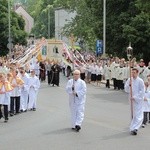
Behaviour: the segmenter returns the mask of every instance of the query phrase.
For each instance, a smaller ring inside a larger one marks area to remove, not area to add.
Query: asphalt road
[[[115,91],[112,89],[108,90],[102,85],[99,87],[92,85],[87,85],[88,90],[87,95],[86,107],[85,114],[85,118],[82,126],[82,130],[78,133],[74,132],[70,129],[70,116],[68,102],[68,97],[65,91],[66,79],[63,77],[61,77],[61,82],[60,87],[51,87],[46,84],[48,83],[42,83],[41,86],[38,97],[37,108],[37,112],[30,111],[15,116],[9,119],[9,123],[3,123],[3,120],[0,120],[0,150],[150,150],[150,124],[144,129],[141,128],[137,136],[131,136],[129,133],[130,113],[130,109],[129,104],[127,98],[127,94],[122,91]]]

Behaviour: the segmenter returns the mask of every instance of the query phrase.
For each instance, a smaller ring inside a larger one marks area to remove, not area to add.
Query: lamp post
[[[34,45],[34,36],[35,35],[31,34],[29,36],[29,46]]]
[[[132,72],[131,67],[131,61],[133,53],[133,48],[131,47],[131,43],[129,43],[129,46],[127,48],[127,57],[129,61],[129,65],[130,79],[130,95],[131,109],[131,118],[133,118],[133,105],[132,96],[133,98],[132,89],[132,75],[131,70]]]
[[[105,56],[106,50],[106,0],[103,0],[103,53]]]
[[[8,45],[7,46],[9,50],[9,54],[11,57],[11,49],[12,45],[11,41],[12,43],[11,34],[11,25],[10,12],[10,0],[8,0],[8,31],[9,29],[8,36]]]
[[[50,7],[48,7],[48,39],[50,39]]]

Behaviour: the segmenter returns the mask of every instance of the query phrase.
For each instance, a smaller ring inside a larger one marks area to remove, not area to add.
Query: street
[[[123,91],[115,91],[112,89],[106,89],[103,84],[99,87],[92,85],[87,84],[87,97],[85,114],[85,118],[82,127],[81,131],[78,133],[71,130],[70,119],[70,115],[68,101],[68,97],[65,91],[65,87],[67,80],[61,75],[60,87],[52,87],[46,83],[41,83],[41,87],[39,92],[37,104],[37,111],[28,111],[27,113],[23,113],[10,118],[8,123],[3,123],[3,120],[0,121],[0,150],[149,150],[150,144],[150,124],[146,126],[145,130],[142,127],[139,131],[137,136],[132,136],[129,134],[130,114],[130,109],[127,94]]]

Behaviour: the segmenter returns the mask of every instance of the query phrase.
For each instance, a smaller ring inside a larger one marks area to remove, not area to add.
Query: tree
[[[50,38],[54,38],[55,34],[55,23],[54,12],[53,3],[54,5],[54,0],[37,0],[39,1],[35,0],[36,1],[32,0],[29,0],[26,6],[27,10],[33,17],[35,21],[35,24],[33,30],[32,28],[32,32],[37,38],[42,37],[48,38],[48,26],[50,26]],[[50,13],[50,21],[49,19],[50,23],[49,25],[48,22],[48,13]]]
[[[1,0],[0,7],[0,36],[2,40],[0,40],[0,55],[6,55],[8,52],[7,43],[8,45],[8,7],[7,9],[8,4],[6,0]],[[11,11],[11,33],[13,41],[12,40],[13,44],[19,43],[25,45],[27,43],[26,38],[27,34],[24,30],[25,23],[22,17],[18,15],[13,11]]]
[[[150,4],[149,0],[107,0],[107,6],[106,30],[107,28],[106,34],[107,38],[106,43],[106,52],[109,54],[116,54],[121,57],[126,57],[126,48],[131,41],[134,49],[134,56],[144,57],[147,62],[149,60],[148,56],[150,56],[150,18]],[[71,0],[56,0],[58,6],[63,5],[61,6],[72,11],[76,11],[77,15],[73,21],[67,25],[66,24],[65,30],[65,34],[70,34],[71,32],[76,35],[79,35],[84,38],[85,41],[92,46],[93,43],[93,50],[94,48],[96,39],[102,39],[103,31],[103,0],[77,0],[76,3]]]

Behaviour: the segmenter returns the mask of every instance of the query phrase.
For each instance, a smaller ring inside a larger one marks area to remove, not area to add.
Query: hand
[[[131,101],[135,101],[135,100],[132,96]]]
[[[16,84],[12,84],[12,88],[13,86],[14,88],[18,86]]]
[[[5,94],[5,92],[1,91],[0,90],[0,94]]]
[[[75,92],[73,92],[73,94],[75,97],[77,93]]]
[[[72,86],[72,91],[74,91],[74,86]]]
[[[144,98],[144,101],[147,101],[147,98]]]

